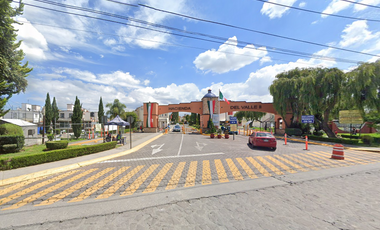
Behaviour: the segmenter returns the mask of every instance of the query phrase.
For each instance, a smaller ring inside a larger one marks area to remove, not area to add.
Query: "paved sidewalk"
[[[156,206],[127,211],[108,214],[57,221],[11,228],[15,229],[133,229],[259,229],[329,229],[333,230],[344,229],[380,229],[380,187],[376,182],[380,181],[380,164],[364,171],[358,171],[326,178],[322,177],[307,181],[291,180],[293,175],[275,178],[285,183],[280,185],[251,190],[244,192],[237,192],[226,195],[216,195],[208,197],[184,200]]]
[[[45,170],[52,170],[75,164],[79,164],[82,162],[90,161],[99,158],[122,152],[130,149],[130,145],[129,136],[128,136],[126,144],[110,150],[97,153],[69,159],[53,162],[32,166],[10,170],[0,171],[0,186],[3,185],[2,180],[5,180],[11,178],[19,177],[24,175],[28,175],[40,172]],[[133,133],[132,138],[132,149],[145,142],[163,133]],[[85,143],[87,141],[81,141],[81,143]]]

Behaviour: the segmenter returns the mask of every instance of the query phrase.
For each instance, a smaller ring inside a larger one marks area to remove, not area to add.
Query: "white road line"
[[[184,135],[182,133],[182,137],[179,150],[177,156],[181,155],[180,154],[181,148],[182,148],[183,138]]]
[[[132,159],[114,160],[106,160],[108,161],[98,162],[101,163],[106,163],[123,162],[137,161],[144,160],[150,160],[161,159],[176,158],[193,157],[198,157],[214,155],[222,155],[226,153],[218,152],[220,153],[214,153],[198,154],[188,155],[172,156],[154,157],[142,158]]]

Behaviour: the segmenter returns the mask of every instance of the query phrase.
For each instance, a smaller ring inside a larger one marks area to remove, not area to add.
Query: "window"
[[[64,116],[65,118],[64,113],[60,113],[60,118],[64,118]]]
[[[95,112],[91,112],[90,115],[90,117],[95,117]]]
[[[73,114],[74,113],[69,113],[69,118],[71,118]]]

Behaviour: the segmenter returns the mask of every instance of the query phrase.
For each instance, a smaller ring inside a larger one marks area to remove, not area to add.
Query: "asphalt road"
[[[345,151],[345,161],[339,161],[330,159],[333,147],[313,144],[309,144],[309,148],[305,151],[305,143],[294,141],[288,141],[286,146],[283,140],[278,139],[276,152],[265,148],[253,148],[247,144],[248,137],[239,135],[225,139],[212,139],[205,135],[176,133],[171,132],[159,138],[137,151],[127,155],[77,169],[35,180],[31,180],[0,188],[0,220],[5,219],[10,223],[18,223],[11,219],[16,215],[29,215],[33,213],[43,213],[53,219],[52,213],[66,211],[65,218],[74,218],[75,213],[80,216],[93,215],[97,213],[109,212],[122,209],[117,204],[139,200],[144,206],[152,205],[149,200],[140,200],[145,195],[156,194],[163,195],[171,191],[183,193],[190,193],[203,190],[199,194],[211,194],[224,190],[229,192],[259,184],[266,178],[277,178],[282,176],[312,172],[319,172],[333,168],[343,168],[348,166],[363,165],[380,161],[380,155],[376,153],[353,151]],[[24,224],[32,223],[32,220],[25,220]],[[35,222],[44,220],[36,218]],[[161,203],[164,199],[155,202]],[[91,209],[86,208],[89,204]]]

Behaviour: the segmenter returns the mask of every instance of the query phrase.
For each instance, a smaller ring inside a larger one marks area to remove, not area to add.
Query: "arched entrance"
[[[201,129],[207,129],[207,122],[212,114],[229,113],[236,111],[254,111],[274,114],[276,123],[275,125],[276,133],[283,134],[285,129],[285,122],[282,122],[282,127],[279,126],[279,121],[283,119],[275,110],[272,103],[251,102],[239,101],[231,101],[229,105],[226,101],[219,101],[219,98],[208,89],[208,93],[203,97],[201,101],[197,101],[188,103],[184,103],[167,105],[160,105],[155,102],[144,103],[144,128],[145,132],[158,132],[158,116],[162,114],[174,112],[184,112],[195,113],[200,114],[200,119]],[[290,120],[292,114],[287,114],[286,119]]]

